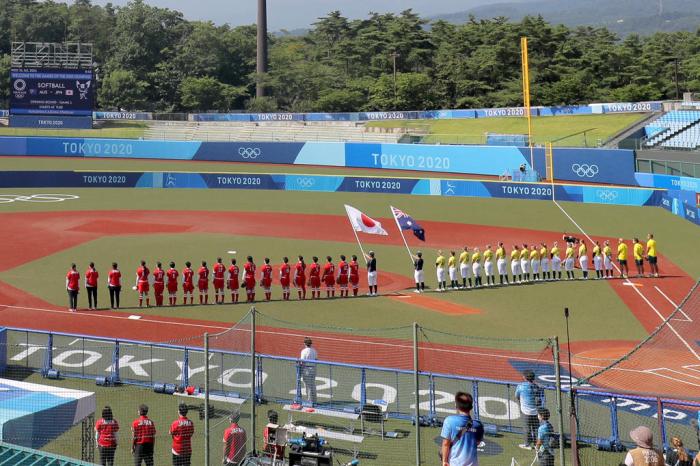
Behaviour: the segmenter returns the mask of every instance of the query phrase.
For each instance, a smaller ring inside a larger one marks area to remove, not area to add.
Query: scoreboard
[[[13,68],[10,73],[11,86],[10,115],[56,116],[92,116],[95,91],[95,82],[92,70]]]

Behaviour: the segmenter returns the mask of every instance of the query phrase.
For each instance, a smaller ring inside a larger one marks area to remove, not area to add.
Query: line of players
[[[241,290],[246,293],[246,302],[254,302],[256,294],[256,283],[263,289],[266,301],[271,301],[271,289],[273,281],[273,268],[268,257],[264,258],[264,264],[259,268],[254,262],[252,256],[248,256],[241,272],[237,259],[233,258],[229,266],[224,265],[222,258],[218,258],[210,271],[205,260],[195,272],[189,261],[185,263],[185,267],[181,272],[176,269],[176,264],[171,261],[167,270],[163,268],[161,262],[157,262],[155,270],[151,271],[143,260],[137,270],[135,290],[139,292],[139,306],[150,305],[149,291],[152,285],[155,298],[156,306],[162,306],[166,290],[170,305],[174,306],[177,302],[179,282],[182,281],[183,304],[194,304],[195,279],[200,304],[209,304],[209,285],[213,284],[215,304],[224,304],[227,289],[230,293],[232,303],[238,303]],[[345,255],[340,255],[340,260],[336,267],[331,256],[327,256],[325,265],[320,265],[318,257],[314,257],[308,267],[301,255],[294,266],[290,265],[288,257],[283,257],[281,264],[277,267],[284,300],[290,300],[291,287],[297,288],[298,300],[306,299],[307,283],[313,299],[319,299],[321,295],[321,288],[325,286],[326,298],[335,297],[337,283],[340,297],[348,297],[351,288],[353,296],[357,296],[359,288],[359,265],[354,254],[349,262]],[[366,257],[369,262],[373,258],[373,254]]]
[[[496,271],[501,285],[517,284],[535,281],[562,280],[562,267],[566,273],[566,280],[575,279],[575,266],[577,261],[582,272],[582,279],[586,280],[589,276],[589,257],[587,241],[564,234],[563,239],[566,244],[563,259],[558,243],[554,242],[551,251],[544,242],[537,245],[514,245],[510,255],[510,264],[507,260],[507,253],[503,243],[499,242],[495,252],[489,244],[482,253],[478,247],[471,250],[466,246],[459,256],[453,250],[447,260],[440,249],[435,263],[438,283],[437,291],[447,291],[446,273],[448,271],[452,289],[467,289],[484,286],[482,282],[482,269],[486,279],[486,286],[496,285]],[[658,277],[657,247],[653,235],[649,233],[646,250],[637,237],[633,241],[633,253],[638,277],[644,276],[644,258],[648,261],[652,272],[650,276]],[[593,266],[597,279],[613,278],[613,251],[610,245],[610,241],[606,240],[602,248],[599,241],[594,242],[592,250]],[[629,271],[627,263],[628,247],[621,237],[617,245],[617,261],[619,265],[620,278],[627,278]],[[422,253],[418,252],[414,258],[416,292],[421,294],[425,290]],[[459,284],[458,272],[463,281]],[[508,266],[510,265],[510,280]]]

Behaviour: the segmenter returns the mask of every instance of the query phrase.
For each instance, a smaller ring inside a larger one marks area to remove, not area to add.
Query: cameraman
[[[449,416],[444,421],[441,434],[443,439],[441,452],[442,466],[478,466],[477,447],[482,440],[484,435],[483,425],[478,421],[471,419],[471,411],[473,407],[473,395],[463,392],[457,392],[455,396],[455,403],[458,414]]]

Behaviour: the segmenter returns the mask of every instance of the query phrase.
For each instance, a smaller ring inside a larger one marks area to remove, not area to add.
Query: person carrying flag
[[[424,262],[422,256],[422,252],[418,251],[414,257],[414,276],[416,284],[416,288],[415,293],[420,293],[424,292],[425,285],[424,284],[424,274],[423,270]]]
[[[378,287],[377,266],[377,262],[374,251],[369,251],[369,253],[365,255],[367,267],[368,275],[369,296],[378,296]]]

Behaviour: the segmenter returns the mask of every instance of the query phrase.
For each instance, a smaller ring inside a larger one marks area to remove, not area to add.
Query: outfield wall
[[[414,170],[439,173],[456,173],[499,176],[517,169],[523,164],[530,166],[531,155],[528,147],[394,144],[325,142],[196,142],[107,139],[9,137],[0,139],[0,156],[52,156],[98,158],[131,158],[189,160],[329,166],[397,170]],[[554,176],[556,180],[636,186],[634,152],[630,150],[563,148],[555,150]],[[545,150],[533,149],[534,169],[540,173],[545,173]]]

